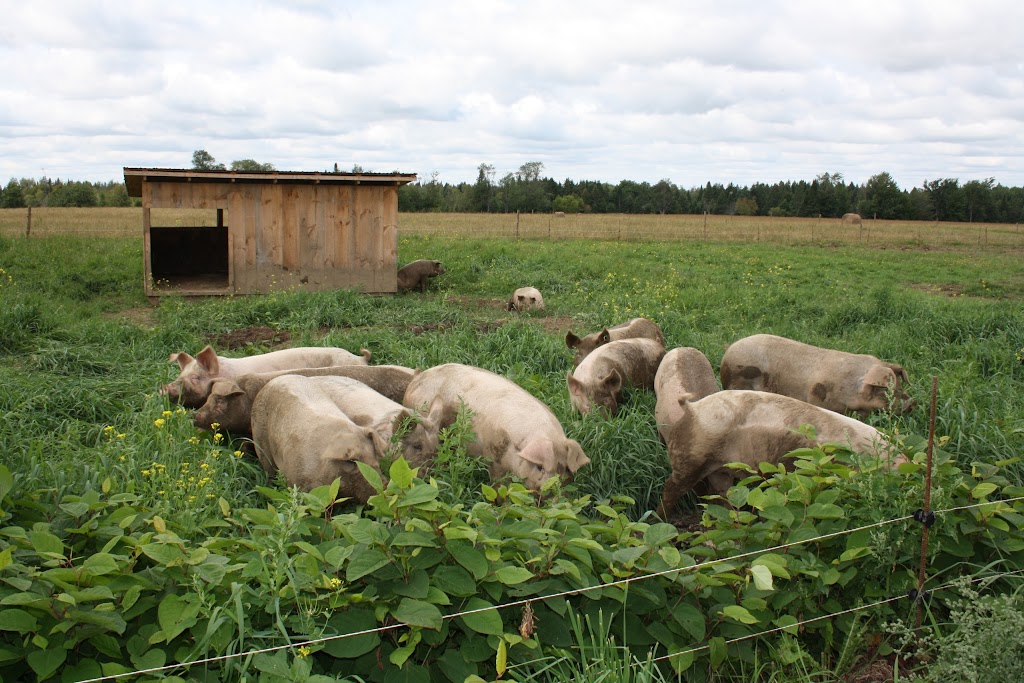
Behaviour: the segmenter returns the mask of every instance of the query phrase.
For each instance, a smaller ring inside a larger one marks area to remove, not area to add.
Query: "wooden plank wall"
[[[397,187],[373,185],[222,184],[145,182],[143,186],[143,207],[167,208],[224,209],[230,249],[229,282],[234,293],[264,292],[293,287],[314,290],[352,288],[375,293],[397,291]]]

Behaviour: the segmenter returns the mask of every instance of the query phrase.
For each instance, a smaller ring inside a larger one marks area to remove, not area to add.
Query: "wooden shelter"
[[[296,287],[313,291],[341,288],[358,289],[369,293],[396,292],[398,187],[415,180],[416,174],[208,171],[125,167],[124,174],[128,195],[142,198],[145,290],[147,296],[249,294]],[[153,223],[154,209],[204,209],[212,218],[188,224],[158,225]]]

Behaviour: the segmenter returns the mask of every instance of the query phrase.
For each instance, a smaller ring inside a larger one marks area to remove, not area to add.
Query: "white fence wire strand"
[[[536,596],[486,607],[443,615],[443,621],[485,612],[512,608],[534,602],[540,602],[629,584],[649,579],[701,569],[819,541],[913,519],[913,514],[853,528],[712,560],[684,567],[678,567],[666,570],[541,596]],[[343,634],[338,634],[264,648],[206,658],[81,680],[75,683],[96,683],[226,661],[246,657],[311,646],[346,638],[386,632],[408,627],[403,623],[389,625]],[[865,605],[726,641],[727,645],[733,643],[875,607],[907,598],[906,594]],[[936,515],[951,512],[1022,501],[1024,496],[983,502],[951,508],[932,510]],[[704,650],[711,646],[706,645],[660,657],[653,661],[660,661]],[[976,580],[995,579],[1024,572],[1023,569],[1000,575],[983,577]],[[958,585],[955,581],[927,592],[932,592]]]

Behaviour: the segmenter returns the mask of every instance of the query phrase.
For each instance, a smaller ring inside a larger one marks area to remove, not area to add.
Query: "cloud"
[[[996,176],[1003,184],[1024,185],[1024,58],[1015,29],[1024,21],[1024,5],[1002,0],[981,5],[855,1],[841,4],[786,1],[700,6],[658,1],[565,3],[458,0],[444,4],[305,1],[134,3],[40,1],[8,7],[0,34],[5,77],[0,84],[0,178],[38,174],[98,180],[120,177],[121,166],[187,166],[195,149],[206,149],[221,161],[252,157],[283,169],[312,170],[357,164],[372,170],[438,173],[444,182],[474,181],[480,163],[494,164],[498,178],[529,161],[541,161],[550,177],[598,180],[672,181],[680,185],[808,179],[828,170],[859,183],[884,170],[908,188],[928,178]]]

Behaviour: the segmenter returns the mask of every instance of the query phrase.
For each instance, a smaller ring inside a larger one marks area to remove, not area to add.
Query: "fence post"
[[[515,226],[515,238],[518,242],[519,238],[520,212],[517,209],[516,213]]]
[[[26,235],[26,238],[30,236],[31,229],[32,215],[32,208],[30,205],[27,209]]]
[[[931,404],[927,453],[926,478],[924,496],[924,506],[914,514],[914,518],[921,523],[923,528],[922,533],[921,552],[918,577],[918,586],[914,598],[916,603],[915,632],[919,629],[921,625],[923,611],[924,589],[929,534],[929,530],[934,521],[934,515],[930,507],[933,460],[937,395],[937,376],[932,376]]]

